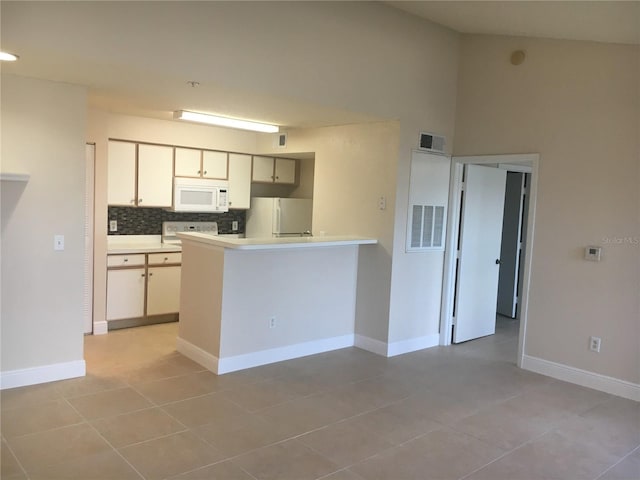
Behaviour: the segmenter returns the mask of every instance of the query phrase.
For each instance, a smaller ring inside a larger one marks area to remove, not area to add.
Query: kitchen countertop
[[[370,238],[354,236],[326,236],[312,237],[248,238],[233,238],[223,237],[198,233],[177,233],[178,237],[184,240],[189,240],[206,244],[230,249],[243,250],[289,249],[296,248],[306,248],[355,245],[376,244],[378,240]]]
[[[162,237],[159,235],[125,235],[119,236],[113,235],[108,237],[107,242],[107,254],[124,254],[147,253],[158,253],[181,252],[181,244],[176,244],[162,243]]]

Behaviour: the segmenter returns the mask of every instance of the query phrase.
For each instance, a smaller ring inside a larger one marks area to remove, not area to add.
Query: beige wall
[[[2,74],[1,87],[1,109],[2,121],[1,172],[29,173],[31,179],[25,184],[2,182],[2,238],[1,251],[2,263],[1,352],[2,372],[72,362],[83,362],[83,285],[84,239],[85,141],[86,91],[81,87]],[[53,241],[56,234],[65,235],[65,251],[53,251]]]
[[[315,151],[313,235],[335,235],[352,234],[379,239],[379,245],[360,248],[358,291],[356,310],[356,333],[386,342],[388,327],[389,297],[393,235],[394,194],[396,185],[396,166],[399,136],[398,122],[383,122],[367,124],[290,131],[286,152]],[[378,199],[381,195],[387,198],[387,210],[378,210]],[[269,151],[270,146],[266,138],[258,147],[263,151]]]
[[[534,245],[529,254],[533,255],[529,317],[525,341],[525,354],[546,360],[636,383],[640,381],[640,228],[639,70],[640,51],[638,47],[577,42],[482,36],[465,36],[462,43],[456,126],[455,155],[537,152],[541,154]],[[583,248],[588,245],[604,246],[602,263],[583,261]],[[527,55],[525,63],[516,68],[509,63],[510,52],[523,48]],[[600,354],[587,351],[588,339],[591,335],[603,338]]]

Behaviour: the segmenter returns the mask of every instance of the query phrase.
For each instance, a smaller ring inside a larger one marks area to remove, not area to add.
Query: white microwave
[[[228,212],[228,181],[223,180],[203,179],[174,177],[174,196],[173,211],[194,212]]]

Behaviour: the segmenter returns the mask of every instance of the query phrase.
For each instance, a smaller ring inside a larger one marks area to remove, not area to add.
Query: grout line
[[[633,449],[621,458],[615,463],[602,472],[596,479],[597,480],[601,479],[605,474],[621,463],[625,460],[630,457],[637,452],[640,451],[640,445]]]
[[[28,479],[30,479],[30,476],[26,470],[22,463],[9,443],[3,435],[2,440],[5,445],[5,446],[13,456],[18,465],[22,472],[27,478]]]

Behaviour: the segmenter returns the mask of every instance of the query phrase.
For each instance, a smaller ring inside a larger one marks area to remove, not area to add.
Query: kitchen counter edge
[[[229,249],[244,250],[290,249],[295,248],[304,248],[359,245],[376,244],[378,243],[376,239],[354,236],[337,236],[303,237],[265,238],[221,238],[216,236],[198,233],[178,233],[177,236],[183,240],[197,242]]]
[[[107,255],[118,254],[154,253],[164,253],[181,252],[181,246],[177,244],[164,244],[160,243],[154,244],[137,244],[134,243],[130,244],[119,244],[108,246]]]

